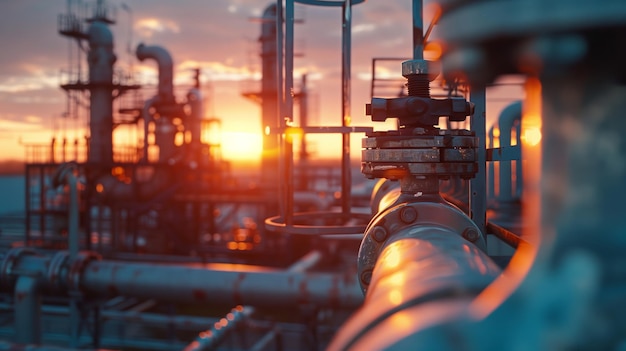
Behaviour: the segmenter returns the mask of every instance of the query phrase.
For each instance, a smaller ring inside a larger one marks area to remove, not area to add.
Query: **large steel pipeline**
[[[26,274],[35,274],[41,276],[42,286],[64,291],[79,289],[82,293],[100,296],[119,295],[175,302],[192,302],[218,304],[262,306],[294,306],[302,304],[312,304],[320,307],[343,308],[356,308],[363,302],[356,279],[349,275],[283,271],[269,272],[212,270],[183,266],[98,260],[94,256],[84,252],[74,261],[70,261],[62,253],[52,257],[17,250],[6,255],[2,263],[0,275],[5,287],[14,285],[14,277]]]
[[[499,267],[477,246],[469,241],[480,243],[481,237],[468,236],[469,230],[458,231],[464,225],[471,225],[471,220],[449,205],[430,203],[396,205],[377,216],[370,225],[360,252],[360,262],[361,281],[366,291],[365,303],[341,329],[328,349],[335,350],[385,349],[424,326],[461,316],[473,298],[495,279],[500,272]],[[380,252],[375,258],[374,268],[370,271],[365,267],[372,258],[366,258],[363,250]],[[372,244],[367,242],[367,236],[384,241],[381,249],[373,249]],[[414,219],[413,225],[406,225],[394,218],[393,213],[404,213],[404,220]],[[433,211],[439,211],[442,216],[433,216]],[[406,208],[422,209],[414,213]],[[416,220],[423,214],[426,219]]]
[[[360,293],[355,279],[337,275],[313,273],[222,271],[164,265],[99,261],[92,261],[85,269],[81,278],[81,287],[85,292],[99,295],[103,294],[133,296],[143,298],[153,298],[165,301],[181,301],[215,303],[233,305],[254,305],[291,306],[301,304],[311,304],[330,307],[357,307],[361,302]]]

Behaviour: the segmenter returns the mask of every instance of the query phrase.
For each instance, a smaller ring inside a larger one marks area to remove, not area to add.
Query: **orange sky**
[[[156,83],[156,68],[154,62],[140,63],[128,54],[128,47],[134,48],[140,42],[150,45],[161,45],[169,50],[175,62],[175,83],[187,85],[191,83],[191,69],[199,67],[203,70],[201,78],[207,100],[206,117],[219,117],[222,121],[222,152],[225,159],[247,159],[259,157],[249,149],[261,143],[260,107],[241,96],[241,91],[257,88],[252,81],[260,78],[260,64],[256,41],[260,33],[260,25],[249,20],[260,15],[270,1],[248,0],[184,0],[176,2],[164,0],[124,0],[131,12],[121,9],[121,1],[110,1],[117,9],[117,25],[113,27],[118,61],[115,68],[127,70],[132,66],[135,75],[142,84]],[[47,143],[56,129],[58,137],[81,138],[85,132],[74,129],[85,124],[60,117],[67,110],[65,95],[58,86],[60,71],[67,68],[70,42],[56,33],[57,15],[65,11],[66,1],[11,0],[0,4],[0,44],[4,49],[0,61],[0,160],[24,158],[24,147],[19,143]],[[296,25],[296,51],[304,55],[295,60],[295,82],[305,71],[309,78],[311,124],[317,125],[339,125],[341,120],[341,91],[340,87],[341,57],[341,8],[332,8],[296,5],[296,17],[303,19],[305,23]],[[352,126],[370,125],[380,130],[394,128],[392,123],[371,123],[364,113],[364,106],[369,100],[372,57],[408,57],[411,52],[411,0],[370,0],[354,7],[352,67]],[[338,155],[341,148],[339,138],[312,137],[310,148],[316,156],[330,157]],[[521,90],[513,88],[497,95],[487,114],[492,120],[511,97],[519,96]],[[360,158],[360,133],[353,136],[353,157]],[[397,69],[390,67],[379,73],[400,77],[399,63]],[[136,135],[118,135],[116,140],[131,140]],[[177,91],[177,98],[183,101],[185,90]],[[241,146],[248,148],[241,152]]]

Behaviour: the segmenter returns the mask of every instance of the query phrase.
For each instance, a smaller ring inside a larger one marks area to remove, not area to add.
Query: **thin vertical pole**
[[[293,121],[293,87],[294,51],[294,0],[286,0],[285,19],[285,101],[284,122],[285,126],[289,123]],[[284,149],[285,149],[284,159],[285,165],[285,177],[284,181],[285,187],[285,224],[290,227],[293,223],[294,178],[293,171],[293,139],[291,135],[285,135]]]
[[[413,59],[418,60],[422,60],[423,58],[424,45],[423,24],[423,0],[413,0]]]
[[[351,0],[345,0],[342,9],[342,126],[349,126],[351,121],[351,94],[351,37],[351,26],[352,18],[351,5]],[[351,205],[351,173],[350,150],[350,133],[342,133],[342,181],[341,185],[342,199],[342,212],[345,216],[350,213]]]
[[[476,137],[478,141],[477,150],[477,172],[474,178],[470,180],[470,216],[479,229],[484,233],[486,228],[486,135],[486,94],[484,88],[476,88],[471,90],[470,95],[470,101],[474,103],[475,107],[474,115],[470,117],[470,129],[475,132]]]
[[[278,120],[276,125],[281,129],[285,128],[284,113],[285,108],[284,101],[284,55],[283,46],[284,42],[283,11],[283,0],[277,0],[276,15],[276,43],[277,47],[276,51],[277,77],[277,115],[276,117]],[[287,209],[285,198],[286,198],[286,188],[284,182],[280,182],[279,189],[279,212],[286,217]],[[278,166],[279,170],[278,175],[283,177],[285,173],[284,154],[284,135],[280,134],[279,136],[280,152]],[[279,179],[274,180],[279,182]]]

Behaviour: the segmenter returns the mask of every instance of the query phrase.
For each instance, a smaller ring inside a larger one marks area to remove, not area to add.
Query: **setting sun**
[[[259,161],[262,153],[262,137],[260,133],[227,131],[223,131],[221,137],[222,153],[222,157],[227,160],[244,161]]]

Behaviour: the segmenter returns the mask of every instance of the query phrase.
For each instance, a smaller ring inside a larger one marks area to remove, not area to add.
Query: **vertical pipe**
[[[285,22],[285,101],[285,109],[284,114],[285,126],[293,121],[293,80],[294,58],[294,0],[286,0],[286,6],[285,11],[286,15]],[[293,140],[291,135],[285,135],[284,148],[285,178],[284,176],[285,190],[285,224],[290,227],[293,223],[294,190],[293,181]]]
[[[277,124],[280,129],[285,128],[285,122],[283,117],[285,108],[284,101],[284,52],[283,48],[284,40],[283,13],[283,0],[276,0],[277,7],[276,10],[276,54],[277,76]],[[282,185],[279,186],[279,210],[281,214],[285,215],[287,211],[285,201],[286,191],[284,183],[278,182]],[[283,161],[284,157],[284,149],[283,145],[284,135],[280,134],[279,144],[281,145],[278,165],[279,171],[278,175],[283,175],[285,172],[285,166]],[[274,181],[279,181],[279,179],[275,179]]]
[[[351,86],[351,24],[352,18],[351,5],[351,0],[345,0],[342,9],[342,126],[349,126],[351,121],[351,112],[350,108],[351,100],[350,90]],[[351,206],[351,175],[350,152],[350,133],[342,133],[342,177],[341,189],[342,195],[342,214],[349,214]]]
[[[31,189],[30,185],[31,179],[31,173],[32,167],[26,163],[25,172],[26,176],[25,177],[25,214],[26,212],[25,221],[25,229],[24,246],[26,247],[30,246],[31,218]]]
[[[475,132],[476,137],[478,140],[477,151],[477,172],[474,178],[470,180],[470,216],[479,229],[484,233],[486,228],[486,152],[485,148],[486,144],[486,97],[485,88],[476,88],[471,90],[470,95],[470,101],[474,103],[475,107],[474,114],[470,119],[470,129]]]
[[[40,232],[40,239],[43,240],[45,239],[46,223],[45,219],[46,217],[46,198],[45,175],[45,168],[39,168],[39,202],[40,200],[39,209],[40,211],[38,215],[39,216],[40,228],[39,226]]]
[[[500,115],[498,121],[498,126],[500,133],[500,148],[511,147],[511,132],[514,126],[515,121],[520,121],[522,112],[522,103],[518,101],[507,106]],[[502,202],[510,202],[516,199],[512,189],[512,161],[500,161],[500,169],[499,184],[500,188],[499,193],[498,200]]]
[[[486,167],[487,173],[486,181],[487,187],[486,192],[488,201],[495,198],[495,166],[493,162],[488,162],[490,163],[486,163]],[[494,127],[492,126],[489,130],[486,143],[488,148],[490,149],[494,147]]]
[[[69,189],[69,198],[68,229],[68,248],[70,256],[70,260],[76,258],[79,250],[79,231],[78,227],[79,217],[78,190],[77,180],[71,169],[67,171],[66,179]]]
[[[424,45],[423,26],[423,0],[413,0],[412,5],[413,3],[413,60],[422,60],[423,58]]]
[[[14,302],[15,333],[15,342],[23,344],[37,344],[41,342],[41,298],[39,290],[39,278],[30,276],[20,276],[17,280],[14,293],[15,303]]]
[[[279,126],[278,115],[278,108],[277,104],[279,103],[277,91],[278,87],[277,76],[278,69],[277,60],[277,28],[280,18],[275,3],[268,6],[263,15],[264,21],[262,25],[262,31],[260,39],[262,51],[261,53],[262,61],[262,96],[261,101],[262,107],[263,145],[261,183],[268,199],[274,199],[265,206],[266,216],[277,214],[276,203],[276,194],[279,187],[277,181],[279,177],[279,152],[280,148],[279,139],[279,135],[273,131]]]

